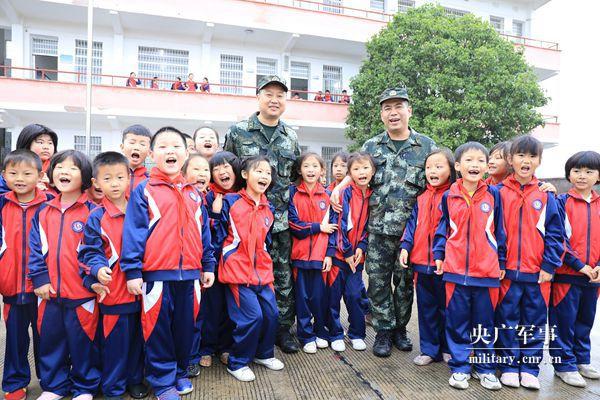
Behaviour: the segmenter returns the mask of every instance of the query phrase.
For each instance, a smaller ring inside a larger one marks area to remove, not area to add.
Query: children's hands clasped
[[[581,273],[585,275],[589,278],[591,283],[600,283],[600,266],[592,267],[589,265],[585,265],[580,271]]]

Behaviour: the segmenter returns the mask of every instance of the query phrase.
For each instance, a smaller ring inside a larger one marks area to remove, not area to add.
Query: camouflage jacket
[[[250,116],[248,120],[244,120],[230,127],[225,137],[224,150],[232,152],[242,159],[259,154],[265,155],[270,161],[271,166],[275,169],[276,174],[273,178],[274,182],[273,186],[267,194],[267,198],[271,202],[275,209],[273,233],[285,231],[289,227],[287,214],[289,199],[289,193],[290,177],[294,162],[300,154],[300,150],[296,132],[280,120],[278,125],[272,137],[268,139],[259,121],[258,112]]]
[[[369,220],[368,231],[373,233],[386,235],[401,236],[417,197],[426,186],[424,162],[428,154],[436,148],[435,142],[427,136],[418,133],[410,127],[410,136],[397,152],[388,134],[384,132],[370,139],[363,144],[362,149],[373,156],[376,167],[376,171],[371,183],[373,191],[369,201]]]

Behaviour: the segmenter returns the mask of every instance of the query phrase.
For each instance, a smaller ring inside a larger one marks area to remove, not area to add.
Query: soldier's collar
[[[261,130],[261,124],[258,118],[259,113],[258,111],[254,113],[253,113],[248,120],[248,129],[249,131],[254,130]],[[278,121],[277,129],[279,129],[279,130],[287,135],[288,134],[287,129],[288,129],[287,124],[286,126],[280,118]]]
[[[416,133],[410,126],[409,128],[409,138],[407,139],[411,145],[421,146],[421,143],[419,139],[415,133]],[[379,142],[381,144],[388,144],[391,139],[386,129]]]

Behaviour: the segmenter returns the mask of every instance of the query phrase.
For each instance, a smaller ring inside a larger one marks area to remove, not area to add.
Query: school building
[[[297,130],[303,148],[318,152],[327,159],[348,144],[344,131],[348,105],[313,101],[316,92],[330,90],[336,102],[343,88],[350,92],[349,83],[366,55],[365,43],[396,14],[429,2],[424,0],[195,0],[94,0],[94,28],[92,60],[93,83],[91,155],[118,147],[122,128],[134,123],[143,123],[153,130],[165,125],[172,125],[188,133],[203,125],[215,127],[222,139],[230,124],[247,117],[256,110],[255,85],[263,75],[276,74],[286,78],[291,93],[298,92],[301,99],[289,100],[283,119]],[[49,126],[60,135],[59,148],[85,149],[85,109],[87,46],[87,0],[0,0],[0,142],[4,151],[14,148],[17,136],[23,126],[36,121]],[[548,1],[541,0],[446,0],[438,2],[452,15],[474,14],[491,23],[494,28],[517,47],[522,47],[526,59],[534,68],[541,85],[552,98],[558,86],[560,49],[558,43],[531,38],[534,11]],[[548,148],[558,144],[560,125],[557,106],[552,102],[540,110],[547,123],[533,132]],[[198,83],[206,76],[210,83],[210,93],[173,91],[169,88],[178,76],[185,82],[190,71]],[[124,86],[132,70],[143,81],[136,89]],[[159,89],[150,89],[150,78],[159,77]]]

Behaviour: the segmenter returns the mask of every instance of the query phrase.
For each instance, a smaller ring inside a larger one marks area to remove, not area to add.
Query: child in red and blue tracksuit
[[[99,272],[104,268],[110,269],[111,280],[106,285],[110,293],[103,298],[99,295],[99,305],[101,316],[102,350],[102,391],[104,396],[116,398],[123,396],[127,388],[141,385],[143,381],[143,342],[140,317],[140,303],[138,297],[128,292],[125,274],[121,271],[119,262],[121,255],[123,227],[125,215],[109,198],[104,197],[101,205],[91,212],[84,229],[84,236],[78,257],[81,266],[85,269],[84,286],[92,291],[92,285],[98,283]]]
[[[444,355],[449,353],[445,337],[445,284],[441,275],[436,274],[436,267],[432,251],[435,233],[442,215],[441,201],[443,196],[455,179],[453,155],[447,150],[436,150],[427,157],[425,161],[427,184],[426,191],[419,195],[408,220],[401,241],[401,265],[408,267],[409,262],[413,269],[417,300],[420,348],[421,354],[414,359],[415,364],[423,365],[442,360]]]
[[[96,391],[100,381],[99,354],[96,338],[99,313],[95,297],[84,287],[79,271],[77,252],[83,236],[83,230],[91,209],[95,207],[87,198],[85,191],[91,184],[92,167],[86,155],[78,151],[67,150],[55,154],[51,161],[48,173],[50,181],[61,194],[57,197],[41,205],[32,221],[29,241],[30,253],[28,263],[29,275],[38,298],[38,312],[37,329],[40,337],[39,356],[40,384],[44,391],[39,399],[56,399],[70,395],[75,399],[90,399]]]
[[[327,347],[328,334],[326,329],[328,312],[327,291],[327,272],[323,272],[323,261],[325,257],[329,239],[328,234],[331,230],[329,222],[329,195],[324,188],[318,181],[319,172],[324,169],[324,163],[320,156],[313,153],[304,153],[299,160],[301,179],[299,184],[289,186],[289,197],[288,216],[292,240],[291,259],[296,301],[297,327],[298,338],[307,353],[314,353],[317,347]],[[312,321],[314,317],[314,326]]]
[[[336,351],[346,350],[343,342],[344,330],[340,321],[340,302],[343,297],[349,316],[349,328],[347,334],[356,350],[364,350],[362,343],[366,335],[365,311],[361,303],[364,284],[362,279],[367,243],[367,226],[369,214],[368,203],[372,190],[368,188],[360,188],[354,181],[340,193],[340,200],[343,211],[339,214],[332,210],[330,214],[330,223],[338,225],[338,230],[330,234],[326,256],[332,259],[332,267],[328,274],[329,296],[329,335],[332,347]],[[355,259],[353,269],[346,260],[358,254],[361,256]]]
[[[36,188],[36,179],[43,174],[39,157],[29,150],[18,150],[9,154],[4,161],[3,173],[9,176],[12,185],[23,184],[28,187],[18,191],[10,191],[0,198],[0,293],[3,297],[3,314],[6,326],[6,341],[2,385],[6,400],[24,400],[27,394],[26,390],[31,378],[28,356],[30,339],[29,327],[32,326],[34,355],[37,376],[39,376],[38,361],[39,336],[36,328],[37,312],[37,300],[33,292],[32,282],[26,279],[28,271],[27,260],[29,253],[28,243],[32,220],[35,213],[44,202],[53,198]],[[23,178],[27,173],[33,177],[28,182]]]
[[[558,206],[561,218],[564,222],[564,238],[566,242],[566,251],[563,265],[556,270],[552,286],[552,293],[549,311],[549,325],[556,328],[550,346],[550,353],[556,374],[567,383],[576,386],[586,386],[581,376],[593,379],[600,379],[600,373],[590,365],[590,334],[593,326],[597,308],[597,302],[600,291],[600,196],[592,187],[600,181],[600,154],[593,151],[583,151],[571,156],[565,165],[566,175],[573,185],[569,192],[558,196]],[[572,375],[580,373],[579,379],[574,380]]]
[[[497,303],[501,272],[505,259],[505,239],[502,226],[502,205],[498,191],[495,187],[487,185],[483,180],[483,175],[487,168],[488,158],[487,148],[476,142],[467,142],[456,149],[455,156],[455,169],[462,175],[441,198],[442,214],[434,239],[433,253],[438,273],[443,271],[443,279],[446,284],[446,339],[451,358],[448,363],[452,373],[449,383],[455,388],[466,389],[472,372],[485,388],[494,390],[502,388],[495,375],[494,350],[494,310]]]
[[[123,231],[121,267],[129,282],[143,277],[142,294],[142,330],[145,343],[146,359],[145,373],[157,396],[176,398],[175,390],[181,394],[189,393],[193,388],[187,377],[187,370],[192,349],[194,324],[199,311],[201,270],[205,274],[214,271],[214,261],[208,216],[201,196],[191,183],[186,183],[181,174],[170,176],[162,170],[165,166],[157,164],[151,171],[149,179],[139,184],[133,192],[128,202]],[[165,138],[179,134],[170,128],[159,133]],[[176,162],[183,162],[175,154]],[[156,133],[153,140],[159,141]],[[179,137],[185,146],[184,137]]]
[[[515,139],[511,145],[510,160],[514,173],[510,175],[497,187],[500,193],[504,210],[511,210],[503,214],[503,224],[507,238],[506,274],[501,284],[498,306],[496,312],[496,325],[498,329],[497,351],[502,382],[508,386],[522,386],[534,389],[540,389],[537,377],[539,370],[538,364],[542,361],[552,274],[554,270],[562,265],[561,257],[564,250],[563,244],[562,227],[554,194],[542,192],[539,187],[540,183],[534,175],[535,169],[541,159],[541,143],[531,136],[527,135]]]

